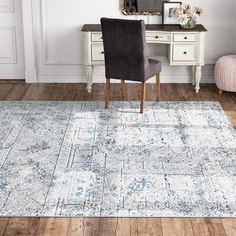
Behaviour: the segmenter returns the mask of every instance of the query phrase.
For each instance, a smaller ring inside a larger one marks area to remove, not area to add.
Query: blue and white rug
[[[109,110],[103,110],[104,102],[0,102],[0,216],[108,216],[165,217],[236,216],[236,133],[224,114],[219,104],[214,102],[146,102],[144,115],[139,114],[139,102],[111,102]]]

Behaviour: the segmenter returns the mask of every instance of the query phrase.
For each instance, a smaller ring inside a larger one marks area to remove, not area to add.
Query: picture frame
[[[182,5],[182,2],[175,2],[163,1],[162,6],[162,22],[163,26],[165,24],[171,25],[175,24],[179,24],[178,19],[176,17],[172,17],[171,14],[171,10],[174,8],[180,6],[178,5]]]

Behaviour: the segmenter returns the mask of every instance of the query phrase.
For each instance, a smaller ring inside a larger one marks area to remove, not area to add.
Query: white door
[[[0,79],[24,79],[24,59],[23,38],[22,13],[21,0],[0,0]]]

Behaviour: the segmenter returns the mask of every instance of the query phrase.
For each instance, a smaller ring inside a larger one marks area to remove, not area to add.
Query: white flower
[[[184,7],[181,5],[179,5],[179,6],[173,9],[172,8],[171,15],[172,16],[179,17],[182,13],[183,15]]]
[[[199,14],[197,15],[202,16],[204,10],[203,9],[199,7],[195,7],[194,12],[195,10],[196,14]]]
[[[179,16],[178,19],[179,23],[182,25],[186,25],[187,24],[189,19],[187,15],[188,14],[183,14]]]
[[[192,11],[193,8],[191,4],[186,4],[185,3],[184,8],[186,11],[188,10]]]
[[[183,5],[179,5],[177,8],[179,13],[183,13],[184,9],[184,6]]]
[[[203,13],[203,9],[199,7],[194,7],[190,4],[186,4],[184,5],[180,5],[177,7],[173,9],[172,8],[171,15],[173,17],[177,17],[178,19],[180,24],[183,25],[187,24],[190,19],[194,20],[192,21],[197,21],[198,17],[202,15]]]
[[[192,16],[194,12],[193,9],[189,9],[185,11],[187,12],[185,13],[189,16],[187,17],[191,17]]]

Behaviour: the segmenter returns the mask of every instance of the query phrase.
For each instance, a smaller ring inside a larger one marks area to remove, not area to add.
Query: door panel
[[[24,65],[23,34],[21,0],[0,0],[0,79],[24,79]]]

